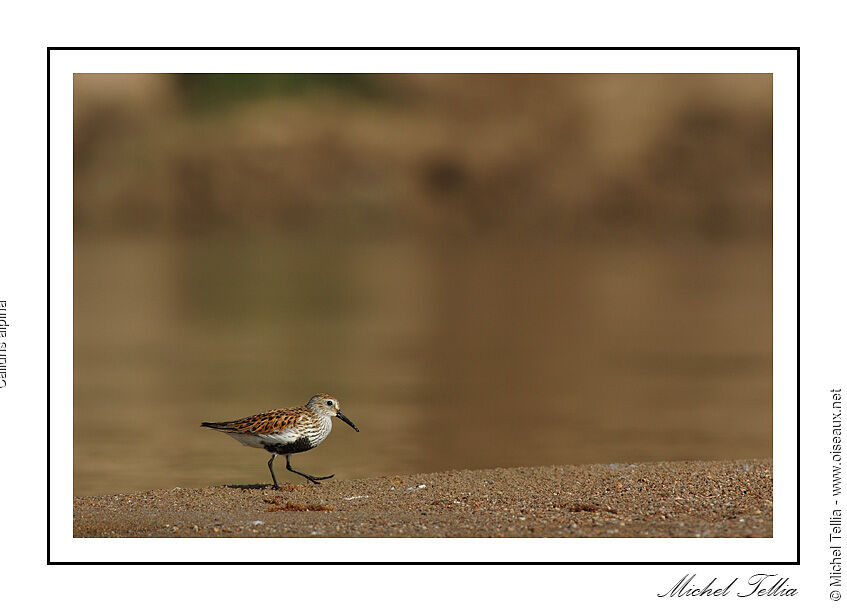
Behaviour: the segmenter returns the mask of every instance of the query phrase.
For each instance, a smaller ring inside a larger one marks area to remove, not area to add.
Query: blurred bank
[[[346,237],[449,232],[464,235],[495,231],[527,231],[556,238],[767,239],[771,236],[772,126],[771,75],[434,75],[404,76],[350,75],[77,75],[75,81],[75,227],[81,231],[178,232],[187,236],[211,232],[297,232],[305,229],[343,231]]]

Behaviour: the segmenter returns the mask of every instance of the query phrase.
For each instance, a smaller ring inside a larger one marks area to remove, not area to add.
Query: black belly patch
[[[283,444],[284,443],[263,443],[264,448],[269,452],[279,455],[284,455],[302,452],[309,450],[314,447],[314,446],[308,438],[304,437],[301,437],[292,442]]]

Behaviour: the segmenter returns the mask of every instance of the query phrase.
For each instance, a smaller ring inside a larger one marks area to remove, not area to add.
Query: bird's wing
[[[282,408],[232,421],[213,423],[203,423],[204,426],[230,433],[273,434],[294,426],[303,414],[303,407],[295,408]]]

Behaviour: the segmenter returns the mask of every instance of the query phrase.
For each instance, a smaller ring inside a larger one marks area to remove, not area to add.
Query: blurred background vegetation
[[[304,226],[342,229],[367,236],[388,232],[442,232],[525,231],[571,238],[726,239],[771,237],[771,78],[765,75],[339,75],[192,74],[188,75],[76,75],[74,96],[75,222],[76,230],[169,231],[191,234],[213,231],[297,231]]]
[[[341,478],[479,467],[629,461],[768,457],[772,452],[772,78],[768,74],[441,75],[295,74],[76,75],[74,81],[74,481],[76,494],[268,480],[262,455],[198,427],[201,420],[223,420],[304,402],[317,391],[336,394],[363,433],[340,430],[298,465],[309,473],[335,473]]]

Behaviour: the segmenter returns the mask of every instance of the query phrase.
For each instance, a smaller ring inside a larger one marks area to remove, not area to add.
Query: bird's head
[[[322,414],[332,417],[337,417],[346,423],[358,432],[358,427],[343,414],[340,409],[340,402],[334,397],[324,393],[313,396],[309,401],[307,406]]]

